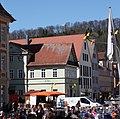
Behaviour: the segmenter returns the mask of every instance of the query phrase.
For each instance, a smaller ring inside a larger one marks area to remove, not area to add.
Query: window
[[[94,76],[92,77],[93,83],[94,85],[95,82],[95,77]]]
[[[79,80],[79,85],[82,87],[80,88],[84,87],[82,85],[82,77],[80,77]]]
[[[87,66],[83,66],[83,76],[89,76],[88,66],[87,68]]]
[[[92,68],[94,71],[94,63],[92,63]]]
[[[34,78],[34,70],[30,70],[30,78]]]
[[[89,75],[91,78],[91,67],[89,67]]]
[[[14,60],[13,54],[12,56],[11,54],[9,58],[10,62],[13,62]]]
[[[4,70],[6,70],[6,60],[5,62],[6,57],[4,55],[2,56],[1,57],[1,68],[2,72]]]
[[[82,76],[82,65],[80,65],[80,76]]]
[[[23,78],[23,70],[18,70],[18,78]]]
[[[96,77],[96,84],[98,84],[98,77]]]
[[[85,84],[86,86],[85,82],[85,78],[83,78],[83,85],[85,89]]]
[[[90,104],[90,103],[87,99],[83,98],[79,99],[81,100],[81,104],[82,103]]]
[[[86,61],[89,61],[88,56],[88,54],[86,54]]]
[[[14,70],[10,70],[10,79],[13,79],[14,77]]]
[[[87,78],[87,84],[88,88],[90,88],[89,85],[89,78]]]
[[[41,69],[41,77],[44,78],[45,78],[45,69]]]
[[[83,61],[87,61],[87,63],[89,59],[88,58],[88,54],[83,53]]]
[[[19,95],[23,95],[23,90],[19,90],[18,94],[19,92]]]
[[[96,54],[94,52],[93,54],[93,58],[96,58]]]
[[[7,39],[7,38],[6,25],[5,24],[1,24],[1,41],[6,41]]]
[[[57,69],[53,69],[53,77],[57,77]]]
[[[84,48],[86,51],[86,42],[84,42]]]
[[[90,85],[90,89],[92,87],[91,84],[92,86],[91,81],[91,77],[90,79],[90,83],[89,81]]]
[[[83,52],[83,62],[85,59],[85,54]]]

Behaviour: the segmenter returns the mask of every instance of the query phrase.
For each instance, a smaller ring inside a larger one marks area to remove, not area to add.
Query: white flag
[[[112,60],[113,54],[113,48],[112,37],[113,33],[111,32],[113,32],[112,25],[112,15],[111,8],[109,8],[109,13],[108,26],[108,33],[107,46],[107,56],[109,60]]]

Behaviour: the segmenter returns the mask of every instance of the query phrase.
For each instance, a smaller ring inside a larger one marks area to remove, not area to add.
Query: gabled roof
[[[51,37],[37,38],[33,38],[31,39],[31,43],[29,44],[43,44],[47,43],[45,44],[56,43],[73,43],[74,45],[75,50],[77,58],[78,62],[79,61],[83,45],[84,41],[83,37],[84,39],[84,34],[76,34],[78,35],[74,35],[60,36]],[[19,40],[10,40],[10,42],[13,42],[18,44],[25,45],[26,43],[26,39],[23,39]]]
[[[69,57],[71,50],[71,48],[74,46],[70,43],[58,43],[54,44],[44,44],[40,50],[36,53],[35,52],[35,57],[34,61],[30,61],[30,63],[26,66],[32,66],[30,67],[34,66],[38,66],[53,65],[66,65],[69,58]]]
[[[90,55],[91,59],[93,56],[95,45],[95,43],[91,44],[91,42],[92,41],[86,40],[88,44]],[[94,41],[95,41],[95,40],[94,39]]]
[[[16,21],[9,13],[5,10],[1,4],[0,2],[0,15],[4,16],[9,18],[11,22]]]
[[[43,44],[37,44],[29,45],[31,46],[25,45],[17,44],[13,42],[10,42],[9,44],[10,48],[12,44],[13,45],[18,47],[23,51],[29,52],[27,53],[30,55],[31,55],[39,51]],[[13,51],[12,52],[10,51],[9,50],[10,54],[18,54],[16,53],[20,54],[15,50]]]

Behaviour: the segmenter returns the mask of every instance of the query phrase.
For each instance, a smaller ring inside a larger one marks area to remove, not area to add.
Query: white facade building
[[[68,94],[68,96],[73,96],[79,94],[79,96],[84,95],[89,95],[93,98],[93,93],[92,68],[91,59],[89,50],[88,45],[88,43],[82,38],[84,38],[84,34],[78,34],[78,35],[58,36],[54,37],[36,38],[30,39],[31,41],[28,48],[29,54],[31,53],[30,57],[26,57],[27,61],[23,61],[28,62],[27,65],[24,63],[24,68],[25,76],[27,81],[26,83],[28,91],[31,90],[43,90],[50,91],[51,89],[51,85],[55,83],[56,84],[52,86],[54,90],[62,91]],[[21,39],[23,40],[12,40],[9,42],[24,46],[26,45],[26,39]],[[66,46],[62,44],[70,44],[72,43],[74,47],[75,52],[75,54],[72,49],[70,54],[70,52],[65,52],[65,50]],[[33,45],[40,45],[41,43],[41,47],[39,47],[39,49],[34,52],[31,50]],[[57,77],[53,78],[53,70],[56,71],[57,69]],[[59,54],[55,56],[56,52],[56,48]],[[70,55],[70,57],[69,58],[65,55]],[[75,65],[75,62],[79,63],[77,64],[79,65]],[[76,60],[73,64],[74,59],[76,59]],[[47,50],[51,48],[53,50]],[[67,60],[64,59],[66,56]],[[63,61],[65,62],[63,65]]]

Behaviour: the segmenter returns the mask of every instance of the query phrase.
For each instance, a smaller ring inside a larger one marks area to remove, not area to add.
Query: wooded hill
[[[54,26],[48,26],[44,28],[43,27],[39,27],[35,29],[30,29],[26,30],[24,29],[20,30],[16,30],[11,33],[10,34],[10,39],[14,40],[15,39],[22,39],[26,37],[26,34],[29,35],[30,38],[45,37],[58,36],[63,35],[80,34],[85,34],[87,30],[91,31],[91,35],[90,38],[92,38],[96,39],[96,43],[97,45],[98,51],[105,51],[106,47],[108,30],[108,19],[104,19],[106,20],[98,20],[100,21],[96,20],[87,22],[83,21],[85,22],[78,22],[72,23],[68,22],[63,26],[58,25]],[[120,30],[120,20],[119,18],[115,18],[117,19],[114,19],[114,28]],[[118,41],[120,38],[120,34],[118,34]]]

